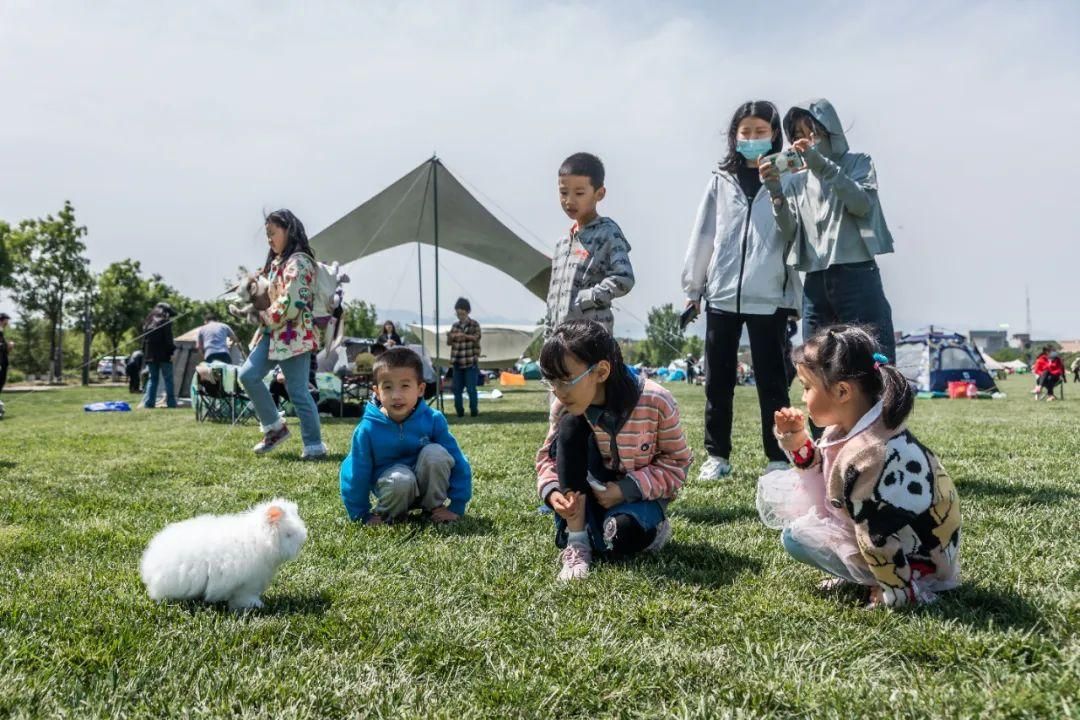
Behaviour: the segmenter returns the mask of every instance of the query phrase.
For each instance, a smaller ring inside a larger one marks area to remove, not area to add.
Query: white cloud
[[[723,144],[722,131],[734,106],[749,98],[770,98],[783,107],[812,95],[830,97],[849,126],[852,147],[874,154],[885,211],[897,237],[897,254],[881,262],[898,325],[1023,326],[1023,286],[1030,283],[1036,332],[1080,336],[1064,292],[1080,257],[1076,205],[1067,186],[1070,130],[1080,125],[1078,11],[1069,4],[900,5],[837,3],[806,11],[806,5],[720,12],[685,6],[670,15],[650,4],[410,4],[353,6],[194,3],[168,8],[156,4],[52,5],[26,3],[0,8],[0,94],[6,106],[0,138],[0,216],[11,221],[54,211],[69,197],[89,230],[90,255],[96,268],[130,255],[192,296],[211,296],[239,264],[253,265],[264,253],[259,213],[278,206],[290,206],[315,232],[438,150],[445,163],[535,233],[548,251],[567,222],[555,203],[554,170],[565,155],[584,148],[599,153],[608,165],[609,198],[601,209],[620,222],[631,241],[639,283],[623,307],[643,319],[651,305],[680,301],[679,268],[699,195]],[[464,280],[478,310],[535,319],[543,306],[507,278],[463,258],[444,256],[443,308],[463,291],[449,276]],[[404,247],[358,264],[351,289],[380,306],[415,306],[416,276],[406,268],[416,250]],[[618,326],[630,331],[639,324],[624,314]]]

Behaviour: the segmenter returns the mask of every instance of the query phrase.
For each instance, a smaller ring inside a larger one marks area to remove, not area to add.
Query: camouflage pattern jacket
[[[547,313],[545,335],[550,335],[558,324],[566,320],[589,319],[599,322],[612,332],[614,320],[611,305],[613,299],[627,294],[634,285],[635,279],[629,256],[630,247],[618,225],[610,218],[598,217],[580,229],[575,224],[567,236],[558,241],[552,260],[552,272],[547,301]]]

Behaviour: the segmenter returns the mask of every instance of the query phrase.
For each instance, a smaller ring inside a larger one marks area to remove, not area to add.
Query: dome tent
[[[947,391],[949,381],[974,381],[979,391],[998,392],[997,387],[978,349],[960,334],[936,332],[932,329],[927,333],[904,335],[897,342],[895,364],[918,392],[928,392],[943,393]]]

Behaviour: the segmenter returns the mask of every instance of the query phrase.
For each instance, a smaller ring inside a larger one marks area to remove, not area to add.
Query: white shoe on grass
[[[698,477],[699,480],[718,480],[732,474],[732,467],[726,458],[719,457],[710,455],[701,467]]]
[[[566,582],[587,578],[591,561],[591,548],[572,544],[568,544],[561,554],[562,568],[558,575],[559,582]]]

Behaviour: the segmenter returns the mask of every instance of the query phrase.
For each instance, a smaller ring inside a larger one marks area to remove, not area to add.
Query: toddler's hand
[[[777,431],[781,433],[797,433],[805,429],[805,418],[802,411],[790,407],[779,409],[774,414],[774,421]]]
[[[450,523],[460,519],[459,515],[451,511],[445,506],[435,507],[431,512],[431,519],[433,522],[442,524],[446,523]]]
[[[598,491],[595,493],[598,501],[605,509],[609,509],[624,502],[625,498],[620,487],[615,483],[606,483],[604,491]]]
[[[557,489],[548,495],[549,502],[554,510],[561,515],[568,511],[570,504],[569,498],[562,492]]]

